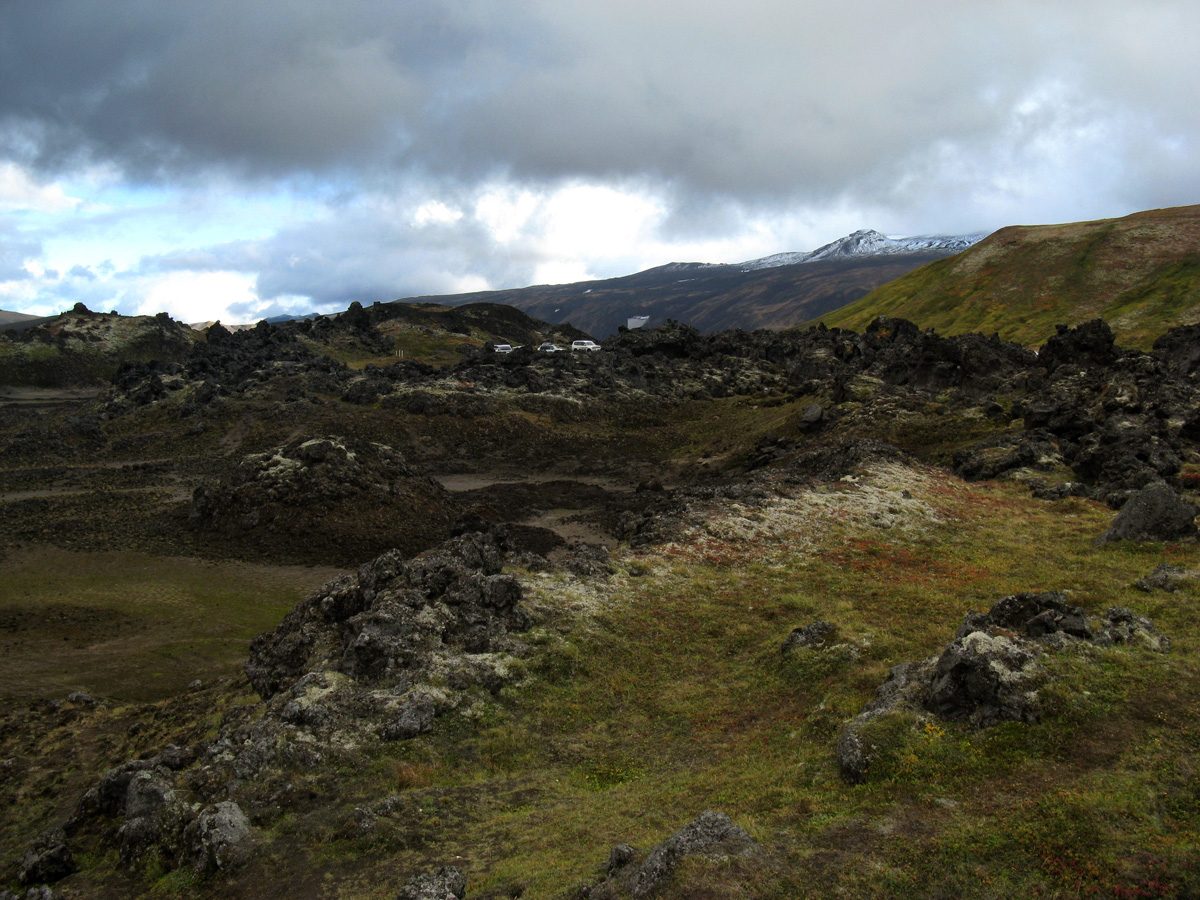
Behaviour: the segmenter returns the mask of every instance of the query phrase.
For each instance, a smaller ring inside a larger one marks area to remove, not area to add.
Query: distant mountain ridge
[[[610,336],[634,316],[648,316],[651,328],[673,318],[709,333],[727,329],[783,328],[796,326],[856,300],[871,290],[929,262],[956,253],[980,240],[981,235],[890,238],[874,230],[862,230],[807,253],[783,253],[735,264],[673,262],[630,275],[601,280],[454,295],[439,295],[405,298],[403,302],[432,302],[454,305],[483,302],[508,304],[549,323],[569,323],[596,337]]]
[[[507,304],[549,324],[569,324],[598,338],[612,335],[632,317],[646,316],[651,327],[673,318],[709,333],[730,328],[783,328],[796,326],[855,301],[873,289],[924,264],[965,249],[983,238],[982,234],[958,236],[934,235],[894,238],[866,228],[810,251],[780,253],[739,263],[672,262],[630,275],[569,284],[536,286],[451,295],[430,295],[402,298],[395,302],[430,302],[454,306],[481,302]],[[24,317],[30,321],[15,321],[5,327],[21,330],[51,318]],[[272,317],[268,322],[313,318],[317,313]],[[203,330],[210,322],[192,324],[192,329]],[[232,330],[252,325],[226,325]]]

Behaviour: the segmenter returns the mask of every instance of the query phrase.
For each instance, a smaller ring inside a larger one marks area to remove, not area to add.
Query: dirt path
[[[486,520],[512,524],[522,543],[539,553],[549,553],[554,547],[577,542],[598,543],[613,548],[617,545],[616,524],[623,512],[644,507],[646,495],[638,492],[632,478],[627,481],[604,475],[565,476],[551,473],[516,474],[504,471],[433,476],[467,508],[476,512]]]
[[[92,399],[99,395],[105,388],[100,387],[82,388],[46,388],[0,385],[0,404],[16,404],[20,405],[41,404],[52,404],[64,402],[75,402]]]
[[[514,473],[482,472],[475,473],[433,475],[432,477],[453,493],[462,493],[500,486],[519,485],[541,485],[572,482],[602,488],[607,491],[616,492],[628,492],[633,490],[633,486],[616,478],[603,476],[574,476],[566,477],[555,474],[533,474],[524,476]]]

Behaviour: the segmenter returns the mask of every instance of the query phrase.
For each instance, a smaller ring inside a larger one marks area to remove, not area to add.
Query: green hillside
[[[962,254],[933,262],[875,290],[855,302],[816,320],[827,325],[862,330],[876,315],[903,317],[947,336],[981,331],[1030,346],[1040,345],[1060,323],[1076,324],[1102,316],[1125,346],[1147,347],[1170,326],[1200,322],[1200,205],[1144,212],[1117,219],[1052,226],[1014,226],[1001,229]]]

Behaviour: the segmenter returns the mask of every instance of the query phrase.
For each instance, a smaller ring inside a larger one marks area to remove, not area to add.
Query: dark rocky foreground
[[[679,539],[698,510],[737,504],[751,518],[786,486],[835,485],[876,464],[940,464],[967,480],[1009,479],[1026,484],[1046,503],[1089,497],[1121,510],[1100,543],[1192,540],[1200,428],[1200,328],[1175,329],[1146,353],[1119,349],[1103,322],[1063,330],[1038,353],[977,334],[948,340],[899,320],[878,320],[862,335],[833,330],[703,334],[681,325],[619,334],[598,353],[468,350],[450,367],[402,361],[355,370],[315,350],[313,341],[352,331],[363,346],[377,340],[371,311],[358,310],[345,321],[266,325],[235,334],[216,327],[180,361],[128,362],[100,401],[50,425],[7,421],[0,459],[32,469],[34,460],[71,466],[185,441],[207,453],[229,440],[222,464],[193,471],[197,486],[156,522],[209,547],[362,563],[297,605],[276,628],[254,638],[244,672],[258,700],[229,708],[204,738],[116,760],[78,801],[68,819],[12,852],[14,880],[40,897],[88,858],[115,852],[126,871],[187,872],[214,885],[231,878],[270,841],[269,829],[307,803],[296,773],[345,771],[372,748],[412,747],[440,727],[484,728],[505,692],[541,661],[524,579],[538,573],[588,592],[616,574],[606,546],[552,539],[534,525],[513,523],[564,495],[570,479],[450,492],[428,473],[459,442],[463,469],[485,461],[537,469],[559,450],[549,440],[616,420],[654,421],[726,401],[790,412],[768,432],[739,436],[727,458],[686,459],[665,487],[648,453],[623,495],[579,480],[574,488],[609,543],[645,550]],[[1064,662],[1103,652],[1167,652],[1171,643],[1149,619],[1117,605],[1096,616],[1056,591],[1011,595],[966,618],[954,639],[923,661],[896,665],[876,696],[825,745],[847,783],[868,784],[897,729],[935,720],[985,729],[1003,722],[1037,723],[1042,713],[1038,693]],[[597,873],[579,872],[580,897],[641,897],[668,891],[677,872],[708,866],[754,869],[780,862],[728,817],[709,810],[644,853],[620,843]],[[400,790],[363,799],[338,839],[357,847],[392,839],[426,814]],[[449,866],[411,878],[400,897],[473,898],[462,872]],[[783,652],[817,657],[838,640],[838,627],[820,619],[792,632]],[[609,472],[623,463],[606,445],[568,461],[584,473]],[[1168,567],[1146,577],[1144,590],[1176,590],[1195,573]],[[495,438],[488,431],[507,416],[530,426]],[[162,462],[139,462],[141,476],[163,475]],[[242,445],[229,437],[258,426]],[[252,409],[252,428],[235,418]]]
[[[862,335],[838,330],[702,334],[684,325],[620,333],[604,343],[604,352],[540,354],[527,345],[507,355],[463,345],[461,362],[440,367],[403,359],[354,370],[320,352],[321,341],[352,340],[365,347],[382,340],[377,328],[392,312],[376,307],[330,319],[267,325],[232,334],[217,325],[179,361],[129,362],[117,372],[97,416],[85,414],[52,430],[12,429],[0,445],[0,459],[71,458],[107,450],[102,426],[154,408],[170,429],[196,442],[236,404],[255,403],[266,417],[308,420],[337,396],[339,405],[414,416],[430,434],[451,420],[486,435],[508,413],[585,426],[599,418],[656,416],[686,404],[739,396],[765,402],[808,396],[812,402],[740,462],[750,468],[769,464],[827,435],[879,438],[951,468],[964,479],[1023,478],[1048,498],[1087,496],[1120,508],[1131,491],[1161,480],[1177,492],[1185,487],[1184,469],[1200,439],[1200,404],[1195,389],[1200,370],[1200,325],[1172,329],[1148,353],[1121,349],[1102,320],[1060,331],[1038,353],[979,334],[946,339],[901,320],[877,320]],[[192,523],[210,529],[255,521],[251,509],[234,512],[228,486],[196,501]],[[489,456],[516,461],[535,450],[536,435],[486,437]],[[233,475],[242,493],[250,489],[248,473]],[[373,475],[372,485],[397,485],[382,475]],[[263,506],[258,517],[279,521]],[[411,460],[413,447],[394,447]],[[413,538],[428,545],[433,533]]]
[[[584,422],[599,412],[623,405],[653,408],[730,397],[812,396],[814,404],[746,463],[757,466],[786,455],[805,438],[837,430],[889,437],[902,447],[921,436],[904,434],[898,426],[925,415],[930,402],[972,418],[949,462],[963,478],[1029,477],[1051,496],[1086,495],[1119,507],[1131,491],[1161,479],[1179,491],[1181,470],[1200,439],[1200,401],[1196,396],[1200,334],[1197,326],[1174,329],[1158,341],[1151,353],[1122,350],[1102,320],[1061,331],[1037,353],[978,334],[945,339],[902,320],[879,320],[863,334],[821,328],[786,332],[724,332],[708,336],[676,323],[659,330],[624,332],[604,342],[604,353],[539,354],[527,347],[508,354],[468,350],[460,363],[441,368],[404,360],[355,372],[318,354],[301,338],[320,324],[266,325],[234,335],[215,327],[184,363],[132,365],[119,372],[102,416],[113,418],[168,399],[181,427],[200,422],[221,398],[267,398],[286,405],[309,403],[333,393],[345,403],[401,410],[413,415],[486,419],[511,406],[560,421]],[[946,434],[930,441],[943,448],[950,442]],[[969,432],[987,436],[971,446]]]

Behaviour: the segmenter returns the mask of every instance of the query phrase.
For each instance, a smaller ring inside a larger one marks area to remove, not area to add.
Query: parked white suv
[[[590,340],[577,340],[572,342],[571,349],[574,351],[598,351],[602,349],[598,344]]]

